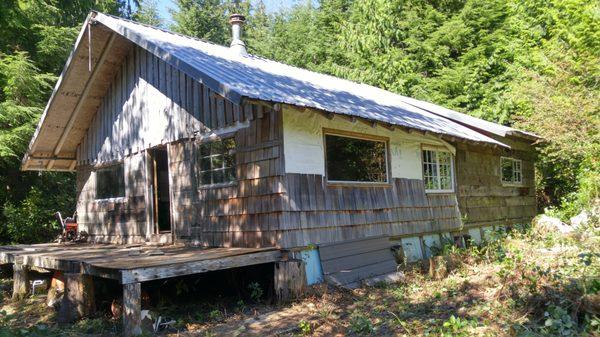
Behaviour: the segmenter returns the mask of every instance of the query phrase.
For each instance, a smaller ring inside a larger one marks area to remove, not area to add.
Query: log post
[[[95,311],[94,294],[93,280],[91,276],[75,273],[64,273],[64,293],[57,319],[61,323],[65,323],[72,322],[80,318],[88,316]]]
[[[302,260],[287,260],[289,261],[276,262],[274,265],[274,282],[276,298],[278,303],[284,303],[292,299],[300,298],[304,293],[306,289],[306,278],[304,264]]]
[[[61,297],[64,293],[65,289],[65,282],[64,275],[59,271],[55,271],[51,279],[46,301],[48,307],[55,307],[60,301]]]
[[[19,263],[15,263],[13,266],[13,289],[12,300],[19,300],[25,298],[30,295],[31,288],[30,285],[30,267],[26,265]]]
[[[127,284],[123,284],[123,332],[124,336],[137,336],[141,334],[141,285],[140,281],[135,283]]]

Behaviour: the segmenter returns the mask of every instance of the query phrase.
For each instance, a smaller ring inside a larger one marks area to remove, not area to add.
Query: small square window
[[[95,172],[96,176],[96,199],[103,199],[124,197],[125,195],[124,167],[122,163],[99,169]]]
[[[518,159],[503,157],[501,159],[501,178],[503,183],[508,184],[522,184],[522,161]]]
[[[198,153],[197,160],[197,164],[199,168],[198,181],[198,185],[210,185],[228,183],[232,182],[236,180],[235,169],[236,164],[235,157],[235,142],[232,137],[224,140],[201,144]]]

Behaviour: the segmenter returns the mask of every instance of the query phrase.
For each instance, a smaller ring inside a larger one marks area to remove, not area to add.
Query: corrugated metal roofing
[[[287,65],[274,61],[251,55],[242,56],[233,52],[228,48],[130,21],[96,12],[94,19],[144,48],[235,102],[239,102],[243,97],[318,109],[330,112],[353,116],[435,133],[453,136],[473,141],[489,143],[505,146],[506,145],[458,123],[445,116],[428,111],[427,107],[420,106],[404,97],[379,88],[334,77]]]
[[[488,121],[465,114],[428,102],[407,97],[403,97],[403,100],[407,103],[419,108],[460,123],[474,127],[478,129],[487,131],[493,134],[504,137],[508,135],[513,135],[517,134],[529,138],[540,138],[537,135]]]

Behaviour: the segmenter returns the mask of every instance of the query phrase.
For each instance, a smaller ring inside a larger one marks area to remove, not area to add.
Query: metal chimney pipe
[[[240,55],[247,55],[247,53],[244,42],[241,39],[242,31],[242,27],[245,23],[245,17],[240,14],[232,14],[229,21],[232,27],[232,39],[230,47],[231,50]]]

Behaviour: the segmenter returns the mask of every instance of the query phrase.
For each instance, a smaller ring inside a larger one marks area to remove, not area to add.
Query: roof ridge
[[[346,81],[375,88],[381,90],[386,90],[364,82],[340,77],[334,75],[313,70],[275,60],[256,54],[249,53],[246,55],[242,55],[243,57],[252,58],[275,63],[309,72],[315,74],[332,78],[338,80]],[[92,11],[92,12],[110,17],[119,20],[161,31],[167,33],[190,39],[211,45],[228,49],[229,47],[217,43],[192,36],[172,31],[168,29],[143,23],[133,20],[116,16],[98,11]],[[392,92],[394,94],[399,95],[398,93]]]
[[[500,142],[450,119],[408,102],[405,96],[373,85],[272,60],[266,57],[252,54],[238,55],[227,53],[228,47],[165,29],[102,13],[96,12],[100,22],[115,30],[119,30],[122,35],[190,75],[233,102],[240,102],[242,98],[259,99],[321,109],[327,111],[357,116],[435,133],[452,135],[466,139],[506,146]],[[149,40],[144,34],[155,35]],[[330,100],[338,99],[337,103]]]
[[[175,35],[211,45],[220,47],[225,48],[230,48],[211,41],[206,40],[196,37],[187,35],[180,33],[164,28],[140,22],[130,19],[125,18],[102,12],[95,10],[91,11],[96,14],[100,14],[114,19],[123,21],[138,25],[149,28],[161,31],[170,34]]]

